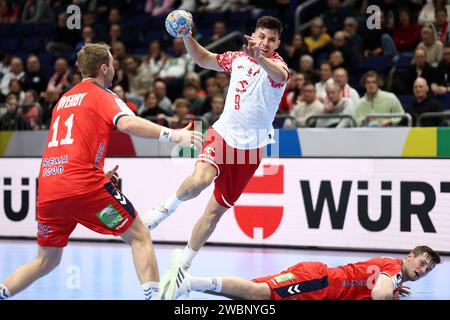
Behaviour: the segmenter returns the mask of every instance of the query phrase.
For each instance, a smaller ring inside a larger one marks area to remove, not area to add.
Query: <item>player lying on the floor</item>
[[[428,274],[435,266],[441,262],[440,255],[427,246],[417,246],[403,259],[396,259],[388,257],[376,257],[369,260],[332,268],[320,262],[305,262],[299,263],[278,274],[257,278],[250,281],[237,277],[194,277],[181,269],[179,280],[182,280],[180,287],[176,292],[175,298],[185,295],[190,291],[211,291],[215,294],[241,299],[260,300],[288,300],[292,299],[303,300],[383,300],[399,299],[400,295],[411,295],[410,287],[404,286],[402,282],[419,280]]]

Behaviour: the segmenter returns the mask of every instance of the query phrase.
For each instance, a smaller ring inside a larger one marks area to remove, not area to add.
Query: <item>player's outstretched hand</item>
[[[182,146],[189,147],[197,149],[200,149],[202,145],[202,136],[203,136],[201,132],[193,131],[189,130],[192,126],[192,122],[190,122],[187,126],[182,129],[178,129],[173,131],[172,137],[172,141],[176,142],[182,145]]]
[[[119,175],[117,171],[119,166],[117,164],[113,169],[109,170],[106,174],[107,177],[115,187],[116,185],[117,187],[118,183]]]
[[[244,35],[245,39],[247,40],[247,44],[245,45],[244,43],[243,48],[244,52],[251,57],[257,60],[260,58],[261,54],[260,48],[258,43],[257,42],[252,36]]]
[[[411,289],[410,291],[410,287],[407,286],[402,284],[400,288],[400,295],[403,296],[408,296],[412,294]]]

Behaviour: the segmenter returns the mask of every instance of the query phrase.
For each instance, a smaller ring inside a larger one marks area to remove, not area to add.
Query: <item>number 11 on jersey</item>
[[[49,148],[53,147],[57,147],[59,144],[63,145],[67,145],[72,144],[74,140],[71,135],[73,133],[71,133],[73,125],[74,118],[74,114],[71,114],[68,119],[64,123],[67,129],[67,133],[65,138],[64,138],[60,141],[57,140],[58,126],[59,126],[60,116],[58,116],[54,123],[52,127],[53,132],[52,133],[52,138],[48,145]]]

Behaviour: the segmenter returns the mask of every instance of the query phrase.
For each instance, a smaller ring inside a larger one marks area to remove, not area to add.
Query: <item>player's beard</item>
[[[111,88],[112,83],[113,82],[109,80],[105,80],[105,88]]]
[[[114,72],[112,72],[112,75],[108,75],[108,73],[105,78],[105,84],[104,84],[106,88],[110,88],[112,86],[112,82],[114,77]]]

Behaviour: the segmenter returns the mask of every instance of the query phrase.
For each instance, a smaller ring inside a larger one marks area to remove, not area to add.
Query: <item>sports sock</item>
[[[181,261],[183,266],[187,268],[189,268],[192,264],[193,259],[194,259],[198,252],[198,251],[193,250],[188,243],[183,250],[182,259]]]
[[[201,291],[202,292],[207,290],[217,292],[221,292],[222,288],[222,279],[219,277],[195,277],[191,276],[190,278],[190,282],[191,290],[197,291]]]
[[[9,290],[8,290],[4,284],[0,284],[0,300],[5,300],[11,297]]]
[[[158,300],[160,299],[159,294],[159,283],[157,282],[147,282],[141,285],[144,293],[145,300]]]
[[[175,193],[173,195],[164,201],[163,206],[168,209],[169,209],[169,212],[174,212],[183,201],[179,199],[178,198]]]

